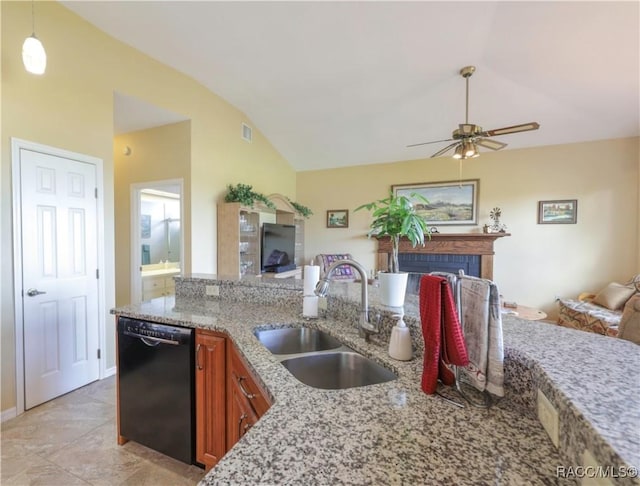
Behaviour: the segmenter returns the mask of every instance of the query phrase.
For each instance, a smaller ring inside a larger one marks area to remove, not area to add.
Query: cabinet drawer
[[[152,291],[158,289],[164,289],[165,285],[165,277],[142,277],[142,287],[144,292]]]
[[[142,299],[143,301],[147,301],[156,298],[164,296],[165,294],[164,288],[157,288],[153,289],[146,290],[143,292]]]
[[[164,280],[164,286],[167,290],[172,291],[175,289],[175,281],[173,277],[165,277]]]
[[[257,383],[254,379],[252,374],[237,350],[233,348],[230,361],[231,363],[230,378],[232,381],[232,386],[236,386],[240,392],[241,396],[245,399],[258,418],[262,416],[269,408],[270,404],[263,389]]]

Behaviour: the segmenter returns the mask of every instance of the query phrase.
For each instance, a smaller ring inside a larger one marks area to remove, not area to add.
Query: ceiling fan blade
[[[476,139],[475,143],[480,146],[493,150],[499,150],[507,146],[507,144],[499,141],[485,138],[478,138],[480,139]]]
[[[514,133],[527,131],[539,129],[540,125],[536,122],[528,123],[502,128],[490,130],[479,133],[480,136],[487,137],[496,136]]]
[[[407,148],[412,147],[428,144],[444,142],[449,141],[455,140],[451,138],[450,139],[446,139],[434,141],[419,143],[408,145],[406,146]]]
[[[456,146],[461,142],[455,142],[453,143],[444,148],[437,152],[432,155],[431,154],[431,158],[434,158],[444,154],[452,148]]]

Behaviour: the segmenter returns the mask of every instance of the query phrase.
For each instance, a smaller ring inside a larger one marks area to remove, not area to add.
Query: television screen
[[[294,266],[295,239],[295,225],[289,225],[268,223],[264,223],[262,227],[262,272],[276,272],[283,267],[290,267]]]

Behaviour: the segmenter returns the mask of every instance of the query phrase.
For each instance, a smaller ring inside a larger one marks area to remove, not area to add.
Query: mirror
[[[140,193],[140,225],[141,265],[179,263],[180,259],[180,199],[179,190],[175,193],[169,191],[170,188],[162,188],[165,190],[143,189]]]

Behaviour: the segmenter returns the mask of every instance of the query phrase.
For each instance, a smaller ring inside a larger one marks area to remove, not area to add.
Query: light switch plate
[[[559,446],[559,418],[557,410],[544,394],[538,388],[537,399],[538,417],[543,427],[551,439],[552,442],[556,448]]]

